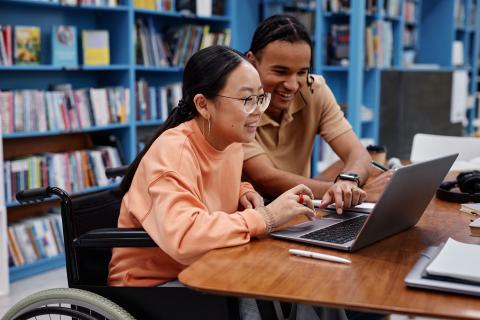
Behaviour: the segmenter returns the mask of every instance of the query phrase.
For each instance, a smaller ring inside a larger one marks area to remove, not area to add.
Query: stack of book
[[[349,24],[332,24],[327,39],[327,64],[332,65],[340,65],[345,66],[349,64],[349,53],[350,33]]]
[[[59,0],[52,0],[52,2],[60,2],[60,4],[67,5],[78,5],[83,6],[81,5],[94,6],[110,6],[110,7],[119,5],[117,0]]]
[[[472,220],[477,218],[480,217],[480,203],[464,203],[462,204],[461,205],[460,210],[463,214],[464,213]]]
[[[0,25],[0,66],[3,65],[7,66],[13,64],[13,58],[12,35],[12,27],[9,25]]]
[[[366,66],[370,68],[377,67],[388,67],[392,65],[393,49],[393,31],[391,22],[387,21],[375,21],[366,28],[366,52],[365,56],[366,62]]]
[[[64,253],[63,234],[62,223],[60,213],[51,212],[43,216],[22,220],[16,223],[9,225],[7,230],[9,263],[9,267],[19,266],[37,261],[41,259],[54,257]]]
[[[324,0],[322,4],[323,8],[324,11],[336,13],[346,13],[350,11],[350,0]]]
[[[453,239],[449,238],[445,244],[438,247],[430,247],[422,254],[417,262],[405,279],[407,285],[415,287],[466,294],[480,295],[480,257],[480,245],[460,242]]]
[[[57,130],[68,131],[97,126],[102,126],[117,123],[127,123],[129,115],[129,89],[121,87],[99,88],[72,90],[70,85],[63,87],[57,86],[55,91],[31,90],[0,91],[0,112],[2,119],[2,133],[55,131]]]
[[[27,189],[54,186],[61,188],[70,193],[81,192],[88,188],[100,186],[106,186],[111,183],[105,174],[105,169],[109,167],[113,168],[121,166],[122,164],[119,152],[116,148],[109,146],[98,146],[93,149],[58,153],[46,153],[4,161],[5,193],[5,198],[7,202],[13,202],[16,192]]]
[[[136,116],[136,121],[155,120],[160,120],[165,121],[171,111],[178,103],[182,96],[182,91],[181,83],[174,83],[159,87],[151,86],[143,79],[136,82],[136,100],[135,104]]]
[[[160,32],[151,17],[146,19],[137,19],[135,36],[136,56],[137,64],[148,66],[184,66],[193,53],[208,46],[217,45],[230,46],[231,34],[230,29],[226,29],[214,32],[210,31],[210,26],[206,25],[202,26],[189,24],[178,27],[171,27]]]
[[[470,223],[469,225],[472,237],[473,236],[480,236],[480,218],[477,218],[477,219]]]
[[[384,5],[384,7],[385,15],[389,17],[399,17],[401,13],[400,9],[401,7],[401,1],[399,0],[385,0]]]
[[[414,23],[416,20],[416,16],[415,18],[416,12],[416,3],[412,1],[405,1],[404,4],[404,16],[405,22],[410,23]]]

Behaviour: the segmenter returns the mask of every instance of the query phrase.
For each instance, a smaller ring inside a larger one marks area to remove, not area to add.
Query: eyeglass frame
[[[254,112],[257,108],[261,111],[259,112],[264,112],[268,107],[271,101],[271,93],[267,92],[257,95],[251,95],[247,97],[243,98],[232,97],[228,96],[221,95],[219,94],[215,95],[216,97],[220,97],[243,101],[243,106],[244,106],[243,110],[246,114],[250,114]],[[258,98],[257,99],[255,108],[248,112],[246,110],[247,101],[252,98],[254,97]],[[265,99],[269,100],[264,109],[261,108],[258,102],[259,100],[262,95],[264,100]]]

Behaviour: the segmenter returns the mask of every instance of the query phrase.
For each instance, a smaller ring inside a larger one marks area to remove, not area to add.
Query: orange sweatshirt
[[[211,249],[239,245],[249,242],[251,237],[265,233],[266,226],[264,219],[260,213],[253,209],[238,211],[240,196],[255,189],[249,184],[241,182],[243,154],[242,145],[234,143],[222,151],[215,150],[205,139],[194,119],[165,132],[157,139],[142,159],[133,179],[131,186],[122,201],[118,227],[143,227],[156,243],[158,248],[114,248],[109,268],[109,284],[116,286],[154,286],[177,278],[180,271]]]

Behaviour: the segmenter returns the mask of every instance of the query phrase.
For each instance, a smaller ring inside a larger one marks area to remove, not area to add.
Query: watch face
[[[347,172],[345,173],[340,173],[337,177],[336,181],[339,179],[343,180],[354,181],[359,185],[360,183],[360,178],[358,174],[354,173],[351,173]]]
[[[343,179],[348,180],[356,181],[358,178],[359,180],[359,178],[358,174],[354,173],[341,173],[339,176],[339,178]]]

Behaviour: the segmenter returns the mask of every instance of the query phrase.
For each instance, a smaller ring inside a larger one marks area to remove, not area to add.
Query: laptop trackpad
[[[341,214],[338,214],[334,212],[333,213],[329,213],[328,215],[318,218],[321,219],[325,219],[338,221],[342,221],[350,219],[356,217],[361,214],[353,212],[345,212]]]
[[[354,213],[344,213],[340,215],[336,214],[337,213],[333,213],[326,216],[320,217],[314,220],[292,226],[275,232],[275,234],[280,235],[302,235],[306,233],[314,231],[337,223],[346,220],[353,218],[362,214]]]

